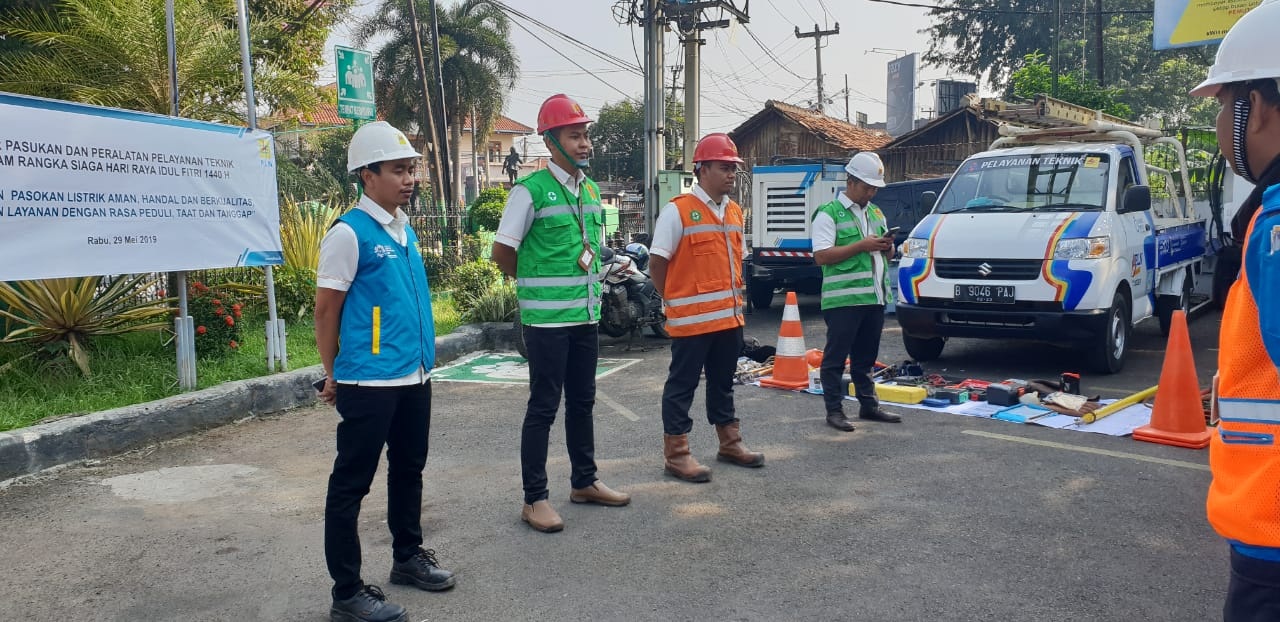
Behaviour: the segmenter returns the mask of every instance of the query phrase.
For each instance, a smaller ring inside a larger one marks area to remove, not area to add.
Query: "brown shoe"
[[[601,505],[617,507],[629,505],[632,497],[627,493],[615,491],[604,485],[599,479],[586,488],[572,490],[570,497],[571,502],[578,503],[595,503]]]
[[[716,458],[721,461],[728,462],[747,467],[760,467],[764,465],[764,454],[757,452],[751,452],[743,443],[740,431],[740,422],[735,422],[728,424],[717,424],[716,428],[720,443],[720,448]]]
[[[561,531],[564,526],[564,522],[546,499],[524,505],[521,514],[521,519],[534,529],[543,532],[549,533]]]
[[[682,480],[701,483],[711,481],[711,469],[698,463],[692,456],[689,447],[687,434],[676,435],[664,434],[664,444],[665,468],[666,472]]]

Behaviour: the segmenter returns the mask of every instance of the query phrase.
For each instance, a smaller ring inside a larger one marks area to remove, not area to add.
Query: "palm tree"
[[[487,0],[463,0],[457,4],[439,9],[440,54],[454,175],[456,187],[460,188],[460,147],[463,121],[475,111],[474,132],[480,136],[487,135],[502,110],[504,101],[518,74],[518,58],[510,39],[510,22],[503,10]],[[386,119],[394,125],[417,128],[420,117],[421,87],[415,63],[413,26],[406,0],[383,0],[377,10],[357,26],[353,34],[358,46],[383,37],[387,42],[374,54],[374,69],[378,87],[379,107]],[[419,16],[430,15],[433,0],[415,0]],[[435,81],[434,68],[429,66],[428,80]],[[425,48],[433,44],[428,36],[422,40]],[[429,59],[434,50],[424,49]],[[439,109],[440,102],[432,101],[431,105]]]
[[[0,90],[126,109],[168,114],[170,105],[164,0],[57,0],[54,11],[29,8],[0,13],[0,34],[26,44],[0,57]],[[197,0],[175,0],[175,28],[179,83],[179,114],[184,117],[241,124],[244,114],[243,82],[239,64],[239,40],[234,25],[234,3]],[[255,84],[259,103],[275,109],[311,107],[318,99],[317,89],[303,76],[272,62],[259,59],[255,67]],[[253,40],[263,40],[270,29],[279,29],[283,24],[263,21],[251,25]]]

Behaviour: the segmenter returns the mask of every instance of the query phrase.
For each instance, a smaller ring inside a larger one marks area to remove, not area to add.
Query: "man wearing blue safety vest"
[[[433,551],[421,547],[422,472],[426,461],[431,414],[430,372],[434,362],[434,329],[427,278],[417,240],[401,207],[409,202],[414,190],[414,175],[419,157],[403,133],[383,121],[361,126],[353,136],[348,149],[348,170],[357,175],[363,192],[357,205],[340,218],[322,240],[317,276],[315,334],[325,376],[320,398],[335,407],[341,417],[336,430],[337,454],[329,481],[325,507],[324,549],[333,582],[330,616],[333,622],[404,622],[405,608],[387,601],[379,587],[362,582],[358,518],[361,501],[368,493],[385,444],[387,448],[387,524],[391,532],[393,560],[389,581],[433,591],[446,590],[455,585],[454,573],[440,568]]]
[[[562,93],[545,100],[538,115],[538,129],[553,156],[548,168],[521,178],[511,190],[492,248],[492,257],[504,274],[515,278],[530,374],[530,394],[522,428],[521,457],[524,500],[520,518],[538,532],[562,531],[564,522],[550,503],[546,467],[549,431],[564,396],[566,443],[571,465],[571,502],[619,506],[628,505],[631,495],[611,489],[598,479],[594,453],[593,411],[599,342],[598,331],[602,294],[600,255],[603,220],[598,186],[581,171],[588,166],[591,149],[587,117],[579,105]]]
[[[861,419],[900,423],[900,416],[885,411],[880,407],[870,375],[877,356],[884,319],[885,306],[891,299],[887,265],[893,249],[893,236],[887,232],[885,216],[871,201],[878,189],[885,186],[882,161],[875,153],[861,152],[854,155],[845,168],[847,174],[846,189],[835,200],[819,207],[813,218],[811,235],[815,261],[822,269],[821,307],[828,331],[821,366],[821,377],[828,424],[839,430],[852,432],[855,428],[843,411],[843,403],[847,390],[842,381],[847,358]]]

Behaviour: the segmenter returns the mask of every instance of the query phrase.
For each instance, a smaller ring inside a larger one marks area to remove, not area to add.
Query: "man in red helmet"
[[[505,274],[515,278],[530,372],[530,395],[522,428],[521,455],[524,501],[520,518],[537,531],[552,532],[563,530],[563,521],[548,500],[546,465],[549,431],[564,395],[566,443],[572,468],[570,501],[620,507],[629,503],[630,495],[612,490],[598,480],[594,454],[593,415],[601,301],[600,253],[603,225],[599,188],[581,171],[588,166],[591,148],[587,125],[592,122],[577,103],[561,93],[544,101],[538,116],[538,129],[553,157],[548,167],[517,180],[508,198],[492,249],[492,258]]]
[[[743,162],[733,141],[724,133],[707,134],[696,146],[693,160],[697,182],[689,192],[673,199],[660,211],[650,253],[653,282],[664,297],[667,319],[666,328],[672,339],[672,358],[662,400],[665,470],[682,481],[709,482],[712,471],[692,457],[687,436],[693,425],[688,413],[702,372],[707,376],[706,409],[708,421],[716,427],[720,443],[718,460],[748,467],[764,466],[764,454],[750,451],[743,443],[733,401],[732,386],[737,357],[742,348],[744,319],[742,309],[743,214],[739,205],[727,197],[734,187],[738,166]]]

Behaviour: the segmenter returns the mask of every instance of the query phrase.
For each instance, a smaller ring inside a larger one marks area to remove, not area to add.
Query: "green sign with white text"
[[[351,49],[335,45],[335,63],[337,83],[337,104],[339,117],[349,119],[370,121],[376,119],[376,111],[373,86],[372,57],[369,51]]]

